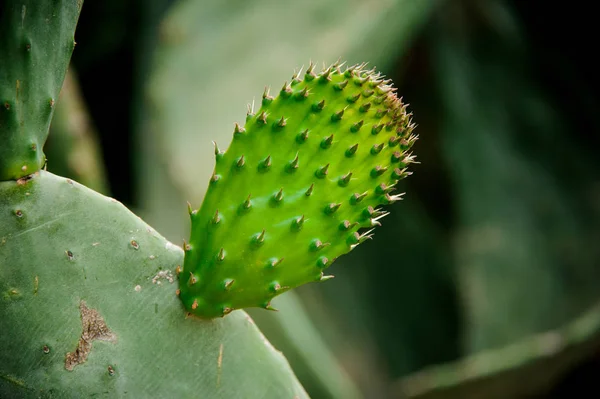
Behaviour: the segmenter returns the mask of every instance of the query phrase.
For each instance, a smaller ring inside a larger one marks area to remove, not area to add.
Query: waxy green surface
[[[119,202],[101,195],[71,180],[41,170],[28,180],[0,182],[0,398],[275,398],[308,398],[284,357],[264,337],[246,313],[238,312],[225,319],[205,320],[187,316],[175,293],[177,285],[174,269],[183,262],[183,250],[168,241]],[[100,329],[98,322],[85,324],[82,319],[82,303],[103,319],[104,329]],[[77,348],[86,347],[76,362],[66,360]],[[89,346],[81,343],[82,336]]]
[[[42,150],[48,134],[49,126],[75,43],[73,34],[77,23],[83,0],[2,0],[0,4],[0,181],[20,178],[33,173],[41,168],[46,161]]]
[[[411,133],[414,127],[404,105],[386,80],[372,70],[366,71],[362,65],[344,69],[335,64],[316,75],[312,63],[304,75],[297,74],[274,96],[266,90],[259,110],[249,110],[245,126],[235,125],[232,145],[224,152],[216,148],[216,166],[200,210],[190,210],[192,231],[180,277],[180,297],[189,312],[204,318],[221,317],[236,309],[251,307],[271,308],[269,300],[285,291],[306,283],[329,279],[323,272],[337,258],[371,237],[372,230],[386,213],[380,206],[393,203],[401,198],[393,189],[398,180],[408,176],[407,165],[415,161],[408,151],[417,138]]]

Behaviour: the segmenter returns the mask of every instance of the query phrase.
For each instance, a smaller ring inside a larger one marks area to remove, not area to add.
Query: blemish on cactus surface
[[[220,386],[221,377],[222,371],[222,367],[223,357],[224,347],[222,343],[221,343],[219,347],[219,351],[217,359],[217,384],[216,382],[217,387]]]
[[[20,178],[16,181],[16,183],[19,187],[20,186],[24,185],[35,177],[38,173],[36,171],[36,173],[24,176]]]
[[[174,279],[171,271],[169,270],[161,270],[157,272],[157,273],[152,279],[152,283],[157,285],[161,285],[161,280],[165,280],[169,282],[169,283],[173,283]]]
[[[74,255],[72,251],[68,250],[66,251],[65,252],[65,253],[67,257],[67,259],[71,261],[74,260]]]
[[[113,366],[109,365],[107,369],[109,377],[110,375],[111,377],[115,375],[115,368],[114,370]]]
[[[400,198],[393,192],[398,181],[408,176],[405,166],[414,162],[408,151],[416,139],[410,114],[387,80],[374,70],[367,70],[364,63],[344,69],[337,63],[318,72],[312,62],[303,75],[299,71],[273,95],[265,88],[259,110],[250,109],[244,127],[236,125],[235,131],[239,133],[226,151],[219,151],[212,178],[202,204],[191,221],[190,250],[185,252],[183,271],[179,278],[180,299],[187,311],[202,318],[222,317],[235,309],[258,307],[271,310],[270,301],[282,292],[310,282],[328,280],[321,272],[338,258],[372,237],[372,230],[363,234],[362,229],[378,226],[386,213],[382,208]],[[217,175],[220,182],[214,184]]]
[[[19,210],[15,210],[14,214],[19,218],[23,216],[23,214],[22,210],[18,209]]]
[[[36,275],[34,278],[34,288],[33,292],[34,296],[38,294],[39,284],[39,277]]]
[[[14,299],[19,299],[21,296],[21,294],[19,290],[15,288],[14,288],[7,290],[4,294],[4,298],[7,299],[11,300]]]
[[[42,348],[43,353],[45,354],[49,354],[50,352],[51,351],[49,346],[48,345],[44,345]]]
[[[138,250],[140,246],[139,247],[139,243],[135,240],[131,240],[130,243],[131,247],[136,250]]]
[[[92,349],[93,341],[97,340],[115,343],[117,338],[115,334],[109,329],[104,320],[97,310],[88,307],[84,301],[81,301],[79,306],[82,325],[82,332],[76,349],[72,352],[68,352],[65,357],[65,370],[72,371],[77,366],[83,363],[87,360],[88,356]]]
[[[9,374],[0,374],[0,378],[12,384],[23,388],[27,388],[25,381],[24,381]]]

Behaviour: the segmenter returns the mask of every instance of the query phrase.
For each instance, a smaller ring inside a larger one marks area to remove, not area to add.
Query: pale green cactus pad
[[[306,394],[281,354],[269,344],[243,311],[224,319],[205,321],[185,316],[185,311],[176,296],[175,268],[183,261],[183,251],[166,240],[121,204],[70,180],[41,171],[28,180],[0,182],[0,398],[121,398],[235,398],[307,398]]]
[[[393,203],[402,197],[394,192],[396,183],[409,174],[406,168],[414,159],[409,151],[416,139],[410,116],[388,81],[362,65],[344,68],[336,63],[316,74],[312,63],[302,76],[297,72],[274,97],[266,89],[259,111],[249,110],[245,126],[235,125],[233,141],[227,151],[222,152],[216,147],[216,166],[201,208],[197,211],[191,209],[192,231],[180,277],[180,298],[191,313],[204,318],[222,317],[235,309],[250,307],[270,308],[270,299],[284,291],[306,283],[329,279],[323,272],[337,258],[371,237],[372,230],[386,213],[379,206]]]

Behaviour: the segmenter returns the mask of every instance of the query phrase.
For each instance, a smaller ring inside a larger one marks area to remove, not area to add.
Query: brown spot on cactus
[[[82,325],[82,332],[76,349],[72,352],[67,353],[65,357],[65,369],[71,371],[77,366],[85,362],[92,349],[93,341],[99,340],[113,343],[116,342],[116,335],[109,329],[104,320],[97,310],[88,307],[84,301],[81,301],[79,306]]]

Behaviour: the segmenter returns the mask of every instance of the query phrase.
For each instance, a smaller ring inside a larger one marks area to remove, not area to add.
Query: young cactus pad
[[[371,237],[371,231],[386,214],[380,207],[397,201],[401,195],[393,193],[397,182],[409,174],[406,168],[414,159],[409,150],[417,137],[411,133],[414,127],[402,101],[396,97],[394,89],[375,70],[365,70],[364,65],[345,68],[335,64],[316,74],[312,63],[301,77],[299,72],[273,96],[265,89],[260,109],[256,113],[249,110],[244,128],[235,124],[233,139],[227,151],[221,152],[215,145],[216,165],[200,210],[191,210],[191,241],[185,245],[185,262],[179,277],[179,296],[190,313],[203,318],[223,317],[235,309],[250,307],[270,308],[271,299],[287,290],[309,282],[328,280],[323,272],[337,258]]]

